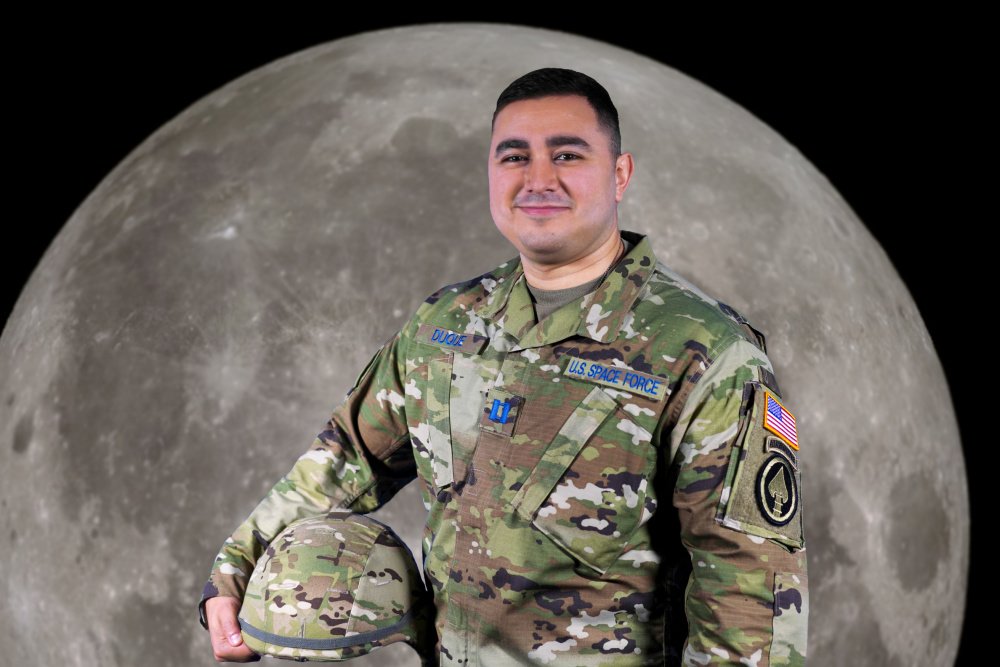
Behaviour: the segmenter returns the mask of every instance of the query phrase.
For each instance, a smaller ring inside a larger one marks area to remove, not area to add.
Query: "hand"
[[[260,656],[252,651],[243,641],[237,616],[241,604],[238,599],[226,596],[216,596],[205,601],[205,613],[215,659],[219,662],[250,662],[260,660]]]

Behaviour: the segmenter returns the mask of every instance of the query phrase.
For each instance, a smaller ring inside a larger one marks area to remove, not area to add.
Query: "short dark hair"
[[[585,97],[596,113],[599,125],[610,135],[612,154],[616,157],[621,154],[621,138],[618,113],[607,90],[599,83],[588,75],[573,70],[560,68],[541,68],[523,75],[507,86],[498,97],[491,126],[495,125],[495,120],[499,112],[510,103],[522,100],[561,95],[579,95]]]

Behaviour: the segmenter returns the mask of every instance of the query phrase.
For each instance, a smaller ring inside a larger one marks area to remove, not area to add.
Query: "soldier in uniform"
[[[799,444],[793,415],[783,398],[761,334],[739,312],[707,295],[656,258],[647,237],[618,228],[617,208],[633,175],[633,156],[621,151],[617,112],[605,89],[590,77],[570,70],[546,68],[523,75],[500,94],[494,116],[488,166],[491,214],[519,256],[475,278],[443,287],[428,297],[399,331],[378,350],[310,447],[221,547],[199,606],[218,660],[254,659],[240,637],[236,616],[250,574],[269,541],[293,520],[339,508],[363,514],[375,510],[416,477],[429,514],[422,541],[422,571],[434,599],[435,656],[441,665],[801,665],[805,663],[808,608],[807,559],[803,533]]]

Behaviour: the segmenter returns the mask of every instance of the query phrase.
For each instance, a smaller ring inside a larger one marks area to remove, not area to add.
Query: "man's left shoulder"
[[[634,307],[636,314],[649,321],[654,321],[661,327],[667,327],[695,340],[704,341],[709,348],[737,337],[746,339],[766,354],[766,342],[764,333],[753,325],[748,317],[729,304],[711,295],[661,261],[657,261],[651,276]]]

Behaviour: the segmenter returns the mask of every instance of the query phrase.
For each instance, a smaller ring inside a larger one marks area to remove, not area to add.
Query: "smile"
[[[541,217],[554,215],[569,210],[569,207],[561,206],[519,206],[518,208],[526,215],[534,217]]]

